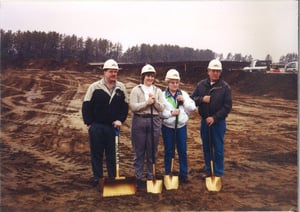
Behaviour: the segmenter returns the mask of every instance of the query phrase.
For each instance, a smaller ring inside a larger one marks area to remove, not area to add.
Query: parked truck
[[[271,60],[253,60],[250,65],[249,67],[245,67],[244,66],[243,71],[248,72],[261,72],[266,73],[269,69],[270,71],[270,66],[272,62]]]

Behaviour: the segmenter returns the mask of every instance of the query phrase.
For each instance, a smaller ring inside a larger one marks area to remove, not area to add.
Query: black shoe
[[[99,183],[99,179],[93,178],[90,179],[90,185],[91,183],[92,187],[96,187]]]
[[[98,180],[97,189],[99,192],[103,192],[104,184],[104,178],[101,178]]]
[[[143,183],[141,179],[137,179],[136,184],[137,189],[141,189]]]
[[[179,176],[179,181],[182,183],[189,183],[190,182],[187,176]]]
[[[102,193],[100,192],[102,192],[102,188],[101,188],[100,184],[97,184],[96,188],[98,192]]]

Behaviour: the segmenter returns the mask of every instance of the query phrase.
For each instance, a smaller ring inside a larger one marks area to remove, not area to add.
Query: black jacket
[[[194,91],[191,96],[191,97],[195,102],[198,107],[198,111],[203,120],[204,119],[205,119],[209,116],[213,116],[216,122],[221,120],[225,120],[225,119],[232,108],[232,102],[231,89],[229,85],[223,80],[221,79],[211,86],[210,84],[210,80],[207,78],[197,83],[197,85]],[[206,103],[202,102],[202,98],[206,95],[210,95],[211,97],[210,103]]]
[[[93,123],[93,122],[98,123],[111,125],[114,121],[118,120],[122,122],[126,120],[128,113],[128,100],[125,86],[120,82],[117,81],[116,87],[111,95],[104,83],[103,79],[90,85],[84,99],[82,106],[82,114],[85,125],[89,125]]]

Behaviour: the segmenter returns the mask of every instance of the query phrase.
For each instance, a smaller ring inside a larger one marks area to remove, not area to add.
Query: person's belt
[[[136,116],[146,118],[151,118],[151,114],[133,114]],[[154,115],[153,113],[153,117],[155,117],[159,115]]]

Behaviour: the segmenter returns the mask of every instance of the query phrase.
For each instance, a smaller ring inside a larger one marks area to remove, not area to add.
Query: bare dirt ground
[[[89,184],[89,180],[92,175],[90,161],[90,156],[87,129],[83,124],[81,114],[82,99],[89,84],[100,78],[99,74],[89,72],[85,73],[66,71],[48,71],[28,70],[26,71],[6,71],[1,74],[1,211],[139,211],[189,211],[234,210],[262,210],[297,211],[297,113],[297,100],[288,100],[276,97],[248,95],[238,92],[233,86],[233,109],[227,120],[227,132],[225,140],[225,173],[222,179],[223,187],[222,192],[208,192],[200,177],[204,166],[199,129],[200,118],[196,112],[192,113],[188,125],[188,142],[189,176],[192,183],[186,184],[181,184],[178,190],[164,191],[160,194],[148,194],[145,189],[135,195],[106,198],[101,198],[97,189]],[[121,130],[120,143],[120,159],[121,176],[133,176],[133,155],[130,138],[131,111],[127,120]],[[140,81],[135,74],[124,74],[119,76],[119,80],[125,82],[129,91]],[[159,148],[159,153],[157,167],[157,174],[163,176],[163,146],[161,141]],[[182,84],[181,88],[190,92],[194,89],[195,84]],[[165,86],[163,81],[158,80],[157,85]],[[175,169],[179,167],[176,162]]]

